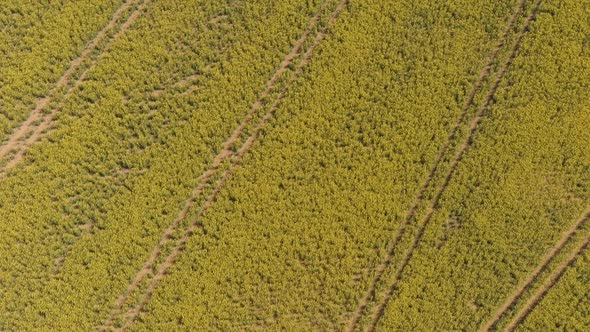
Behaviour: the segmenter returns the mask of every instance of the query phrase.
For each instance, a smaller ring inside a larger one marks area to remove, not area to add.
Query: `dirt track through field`
[[[278,69],[267,83],[265,89],[260,95],[242,121],[223,145],[223,148],[206,171],[199,177],[198,184],[175,219],[164,232],[161,238],[140,270],[125,290],[118,298],[107,319],[98,329],[103,330],[108,329],[127,300],[128,296],[134,291],[154,267],[154,264],[160,255],[163,247],[172,240],[171,236],[178,229],[181,222],[185,219],[199,196],[206,189],[207,183],[219,170],[219,166],[227,159],[231,159],[230,168],[224,172],[217,182],[215,188],[204,203],[197,215],[197,219],[206,211],[213,202],[219,191],[240,161],[242,157],[251,147],[259,132],[272,115],[290,85],[302,71],[303,66],[308,63],[314,49],[324,37],[328,27],[336,18],[347,2],[347,0],[341,0],[332,13],[328,25],[318,32],[314,41],[297,66],[292,76],[274,101],[269,110],[262,118],[252,133],[237,152],[233,152],[232,148],[238,140],[246,127],[254,117],[263,104],[264,99],[268,97],[279,80],[300,53],[307,39],[319,22],[322,13],[330,1],[324,2],[315,16],[310,21],[306,29],[290,51],[281,62]],[[148,288],[138,305],[132,308],[124,315],[125,323],[121,330],[131,324],[149,298],[159,280],[160,280],[182,250],[186,242],[194,230],[201,226],[197,221],[189,226],[172,251],[159,267]]]
[[[583,240],[579,244],[568,256],[566,260],[562,262],[545,282],[529,299],[507,326],[505,330],[511,332],[518,326],[542,299],[545,295],[557,282],[566,270],[567,268],[571,266],[582,251],[587,248],[590,242],[590,234],[585,236]]]
[[[388,245],[385,260],[376,268],[374,277],[368,289],[363,295],[351,317],[350,321],[345,330],[347,332],[352,332],[355,328],[362,316],[364,311],[369,303],[370,298],[374,296],[377,284],[382,277],[386,269],[391,263],[394,253],[397,244],[405,233],[405,229],[415,214],[419,204],[423,200],[423,196],[426,190],[429,186],[443,158],[446,154],[456,136],[460,126],[464,119],[468,111],[473,104],[475,96],[480,89],[484,81],[489,75],[493,63],[496,59],[516,21],[518,16],[526,4],[526,0],[522,0],[516,7],[498,41],[487,60],[486,64],[482,69],[478,78],[475,82],[457,118],[447,137],[445,144],[439,152],[424,182],[420,188],[406,217],[400,226],[394,240]]]
[[[524,37],[543,0],[539,0],[525,20],[523,27],[519,34],[507,59],[499,71],[495,80],[492,85],[481,106],[476,113],[469,125],[469,130],[467,135],[460,146],[455,155],[450,168],[442,184],[434,196],[427,212],[419,226],[418,232],[409,248],[396,273],[393,281],[382,299],[376,306],[373,312],[367,331],[373,331],[377,323],[383,315],[386,306],[391,297],[396,289],[397,283],[401,278],[404,270],[411,259],[416,248],[434,212],[442,194],[446,189],[460,161],[470,145],[473,135],[482,119],[484,114],[491,102],[499,85],[514,59]]]
[[[27,120],[18,127],[9,138],[7,143],[0,147],[0,160],[6,157],[9,153],[13,153],[11,157],[5,164],[0,167],[0,180],[6,173],[6,172],[18,164],[22,159],[27,149],[34,143],[44,136],[46,132],[52,125],[53,118],[59,109],[53,109],[49,114],[43,114],[42,109],[51,102],[56,92],[61,88],[67,85],[73,73],[81,64],[96,48],[108,33],[117,26],[117,22],[121,17],[124,11],[134,4],[136,0],[129,0],[122,4],[116,11],[107,25],[97,34],[93,40],[89,42],[83,52],[75,59],[70,64],[70,66],[47,96],[39,101]],[[130,25],[139,17],[141,11],[150,0],[144,0],[127,18],[121,25],[117,32],[110,38],[104,50],[101,50],[99,55],[109,49],[111,43],[127,30]],[[97,55],[89,67],[85,69],[77,80],[67,90],[61,100],[60,103],[67,99],[73,92],[85,79],[87,75],[96,65],[99,57]],[[69,251],[68,249],[66,253],[54,259],[54,272],[59,271]],[[92,225],[84,225],[84,230],[87,231],[92,228]]]
[[[12,143],[11,151],[14,151],[14,155],[4,166],[0,168],[0,179],[5,175],[7,171],[18,164],[22,159],[28,147],[40,139],[52,125],[53,118],[59,109],[53,109],[48,115],[41,112],[42,107],[38,110],[36,109],[26,122],[19,128],[19,132],[26,133],[25,136],[21,136],[16,138],[11,137]],[[112,42],[125,32],[129,27],[140,15],[143,9],[152,0],[144,0],[127,18],[120,26],[117,32],[109,39],[107,44],[104,49],[100,51],[100,55],[110,48]],[[64,94],[62,101],[67,99],[73,92],[85,79],[87,75],[97,64],[99,56],[96,56],[89,67],[84,70],[80,76]],[[134,1],[127,1],[117,12],[112,18],[108,25],[99,32],[101,39],[107,35],[109,29],[115,28],[117,19],[119,19],[122,11],[126,10]],[[59,271],[69,251],[68,249],[66,253],[58,257],[54,261],[54,271]],[[99,44],[100,40],[95,39],[90,43],[95,47]],[[90,230],[93,225],[84,225],[84,231]],[[91,53],[93,49],[85,50],[85,56]],[[79,58],[78,65],[84,60]],[[62,86],[67,84],[68,77]],[[0,158],[4,156],[0,154]]]
[[[526,289],[531,285],[542,272],[546,270],[549,264],[559,253],[574,234],[590,217],[590,205],[583,213],[579,219],[566,231],[549,251],[541,258],[541,262],[513,292],[509,294],[504,303],[496,310],[491,319],[487,321],[485,325],[479,330],[483,331],[487,331],[491,330],[509,308],[513,306]]]
[[[46,96],[38,100],[35,107],[28,117],[21,125],[16,128],[5,143],[0,148],[0,160],[6,158],[9,154],[14,153],[12,157],[4,166],[0,167],[0,172],[5,172],[16,165],[21,159],[26,149],[34,142],[40,138],[44,130],[49,127],[54,111],[49,114],[43,114],[43,109],[52,102],[55,96],[61,88],[68,85],[72,76],[75,71],[92,53],[112,29],[116,27],[118,21],[126,10],[136,2],[136,0],[127,0],[115,12],[106,26],[101,29],[97,34],[86,46],[80,55],[70,62],[68,69],[66,70]],[[127,19],[119,31],[119,33],[128,27],[137,16],[139,14],[136,9]],[[73,89],[78,86],[84,77],[84,73],[66,93],[66,96],[70,94]]]
[[[197,215],[194,222],[187,228],[175,247],[160,266],[149,284],[147,289],[136,306],[131,308],[125,315],[125,322],[120,330],[123,330],[132,324],[150,298],[157,284],[165,275],[168,270],[174,263],[177,257],[183,250],[189,238],[196,229],[203,226],[198,220],[210,207],[214,202],[220,190],[236,168],[240,163],[242,158],[245,154],[253,145],[258,135],[272,117],[278,106],[285,96],[286,92],[290,86],[297,78],[302,73],[304,66],[308,64],[316,47],[325,37],[328,27],[333,24],[340,13],[348,2],[348,0],[341,0],[331,14],[328,24],[318,32],[314,41],[297,66],[289,80],[277,97],[267,112],[261,119],[253,131],[232,159],[230,167],[224,173],[217,182],[213,192],[210,194]]]

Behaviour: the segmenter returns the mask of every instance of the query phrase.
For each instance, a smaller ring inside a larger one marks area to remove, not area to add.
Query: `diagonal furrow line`
[[[518,16],[524,7],[526,0],[522,0],[516,7],[497,43],[489,56],[486,64],[482,69],[469,94],[447,137],[445,144],[439,152],[424,182],[420,188],[406,217],[400,226],[396,235],[393,240],[388,246],[385,260],[375,269],[375,274],[368,289],[359,302],[345,331],[352,332],[359,321],[364,311],[375,291],[377,284],[382,277],[386,269],[390,264],[394,254],[395,247],[405,232],[405,229],[415,214],[419,204],[422,200],[425,192],[429,186],[443,158],[446,154],[456,136],[460,126],[469,110],[473,104],[475,96],[480,89],[483,83],[489,75],[492,65],[496,59],[516,21]]]
[[[570,228],[566,231],[549,251],[542,257],[541,262],[527,277],[506,299],[506,300],[495,312],[493,316],[480,330],[483,331],[487,331],[491,330],[509,308],[513,306],[524,292],[543,271],[545,271],[550,263],[558,254],[568,242],[574,234],[590,217],[590,205]]]
[[[107,35],[108,30],[114,28],[120,15],[118,10],[118,15],[114,16],[109,25],[102,30],[89,46],[82,55],[73,62],[74,66],[70,67],[51,93],[37,104],[37,106],[30,116],[14,133],[9,139],[8,143],[0,148],[0,158],[4,158],[9,151],[17,151],[14,155],[2,168],[3,175],[10,169],[21,161],[27,148],[42,137],[45,131],[51,126],[53,118],[59,109],[54,109],[48,114],[43,114],[42,110],[51,100],[56,92],[68,83],[72,73],[98,45],[103,37]],[[141,5],[136,8],[120,27],[116,34],[109,39],[109,43],[101,53],[103,53],[110,48],[110,43],[116,39],[127,30],[130,25],[135,21],[140,14],[142,9],[151,0],[145,0]],[[87,75],[97,65],[98,55],[92,62],[91,66],[85,69],[81,75],[66,92],[61,101],[62,102],[70,96],[77,87],[85,80]],[[120,12],[130,6],[130,1],[123,5]]]
[[[11,145],[10,150],[17,151],[12,157],[0,170],[0,180],[6,173],[6,172],[18,164],[22,159],[25,153],[30,146],[41,138],[52,125],[55,116],[60,108],[56,108],[47,114],[43,114],[40,110],[31,115],[19,130],[20,133],[18,137],[12,138],[8,145]],[[109,42],[101,52],[102,54],[110,49],[113,41],[123,34],[140,15],[144,7],[152,0],[144,0],[125,21],[109,41]],[[69,98],[78,87],[85,81],[88,74],[95,68],[98,63],[98,55],[89,67],[85,69],[80,76],[66,92],[61,100],[61,102]],[[5,156],[0,151],[0,159]]]
[[[22,159],[27,148],[42,137],[47,129],[51,127],[53,118],[59,109],[55,108],[51,113],[44,115],[40,113],[36,114],[30,125],[27,129],[33,132],[25,140],[16,146],[16,152],[12,158],[4,166],[0,171],[0,180],[6,173],[6,171],[15,166]],[[102,51],[101,49],[101,54],[110,49],[111,43],[124,33],[129,27],[139,17],[144,7],[152,0],[145,0],[139,5],[120,27],[118,31],[108,40],[108,43]],[[98,56],[93,59],[90,66],[83,71],[81,75],[67,91],[62,98],[62,102],[70,96],[73,92],[85,79],[90,71],[95,68],[98,62]],[[54,261],[54,271],[59,271],[69,251],[68,249],[64,254],[58,257]],[[91,229],[93,225],[87,225],[86,229]],[[40,120],[42,122],[35,125],[34,123]],[[92,43],[96,46],[98,42]],[[81,233],[77,238],[82,237]]]
[[[524,306],[511,321],[505,329],[505,331],[512,332],[526,317],[542,299],[545,295],[557,282],[561,277],[567,268],[571,266],[582,251],[587,248],[590,242],[590,234],[585,236],[581,243],[572,251],[565,261],[563,261],[549,277],[545,282],[532,296],[526,303]]]
[[[57,107],[47,114],[43,114],[42,110],[53,100],[55,93],[68,84],[74,72],[96,49],[111,30],[117,28],[117,22],[121,17],[124,11],[134,4],[136,0],[128,0],[116,11],[109,22],[95,37],[86,47],[84,51],[75,59],[71,63],[69,67],[50,92],[48,96],[38,101],[36,107],[30,115],[28,119],[19,126],[9,138],[8,142],[4,145],[0,147],[0,159],[5,158],[9,152],[14,153],[6,163],[0,167],[0,179],[6,175],[8,171],[19,163],[22,159],[27,149],[44,135],[46,130],[50,128],[54,117],[58,111]],[[61,99],[60,104],[72,95],[74,90],[78,88],[86,78],[89,72],[96,67],[99,56],[111,48],[111,43],[124,33],[129,27],[139,16],[144,8],[150,0],[144,0],[125,20],[119,27],[117,32],[113,36],[109,38],[106,45],[92,61],[90,66],[84,70],[80,76],[67,90]],[[54,272],[59,271],[69,251],[54,260]],[[88,225],[87,229],[92,228],[92,225]]]
[[[59,90],[68,84],[74,72],[91,54],[98,46],[103,39],[108,36],[108,32],[117,26],[117,23],[123,14],[136,0],[126,0],[117,10],[113,15],[107,25],[101,30],[96,35],[86,46],[80,55],[71,62],[68,68],[58,80],[54,86],[46,96],[38,100],[35,107],[28,117],[20,126],[15,129],[8,139],[0,148],[0,159],[5,158],[15,147],[19,146],[19,141],[23,140],[35,126],[35,122],[38,122],[43,116],[42,111],[53,99]]]
[[[249,150],[253,145],[259,134],[273,116],[278,106],[284,98],[289,87],[303,71],[304,66],[309,63],[315,49],[326,36],[328,27],[334,23],[340,13],[345,7],[349,0],[341,0],[332,13],[327,24],[317,34],[312,44],[296,67],[293,73],[272,104],[267,112],[260,120],[251,134],[237,152],[232,159],[229,167],[218,180],[213,190],[206,200],[193,221],[185,231],[172,251],[165,259],[158,268],[156,273],[149,283],[146,291],[140,299],[138,304],[130,309],[125,315],[125,321],[122,327],[117,331],[121,331],[130,326],[141,311],[150,298],[158,283],[166,274],[168,270],[174,263],[177,257],[184,249],[189,238],[196,229],[203,227],[203,224],[198,220],[211,206],[214,202],[218,194],[235,169],[240,163],[242,158]]]
[[[13,135],[9,140],[7,145],[0,147],[0,159],[6,156],[7,151],[16,151],[11,159],[4,165],[0,169],[0,179],[7,174],[7,171],[17,165],[22,159],[28,147],[40,139],[52,125],[53,119],[59,109],[53,109],[49,114],[42,114],[42,110],[50,101],[47,96],[42,104],[38,104],[36,109],[30,116]],[[86,78],[89,72],[95,68],[98,62],[99,56],[110,49],[113,41],[123,34],[136,19],[140,16],[142,11],[151,0],[144,0],[126,19],[121,25],[118,30],[108,41],[105,47],[92,61],[90,66],[84,70],[78,79],[68,89],[60,101],[61,105],[82,83]],[[82,57],[86,57],[99,45],[102,38],[107,35],[108,30],[116,27],[116,22],[120,17],[123,11],[131,5],[132,1],[127,1],[115,14],[107,26],[101,30],[95,39],[88,45],[86,49],[75,62],[75,66],[71,66],[61,79],[59,85],[55,87],[50,96],[54,94],[60,88],[67,84],[72,73],[83,61]],[[61,268],[69,251],[68,249],[64,254],[54,259],[54,271],[58,272]],[[92,229],[92,224],[85,226],[86,230]],[[78,239],[83,235],[81,234],[76,238]],[[7,148],[5,151],[1,149]]]
[[[236,155],[233,151],[232,148],[237,141],[244,130],[262,106],[264,99],[268,97],[284,72],[286,72],[293,61],[299,54],[307,39],[320,20],[321,14],[331,1],[325,1],[321,6],[317,13],[311,18],[306,29],[289,52],[280,63],[279,67],[267,82],[265,88],[258,98],[253,104],[241,123],[236,127],[231,135],[223,144],[222,149],[212,162],[208,169],[199,177],[197,185],[185,203],[182,209],[174,220],[163,233],[159,241],[151,251],[150,255],[134,278],[128,285],[126,289],[117,299],[113,308],[104,324],[98,329],[104,329],[111,325],[113,320],[122,307],[133,290],[137,288],[142,280],[146,277],[151,270],[155,262],[160,255],[164,246],[170,241],[173,233],[178,229],[180,224],[186,217],[198,198],[206,188],[208,180],[215,176],[218,171],[221,164],[226,160]]]
[[[434,212],[440,198],[452,177],[464,153],[469,147],[471,139],[478,125],[482,119],[483,114],[489,105],[503,77],[515,56],[523,37],[529,26],[541,2],[540,0],[527,18],[526,22],[515,43],[509,57],[500,71],[482,105],[469,125],[469,131],[467,136],[456,153],[449,170],[441,186],[435,195],[425,217],[422,219],[418,233],[406,254],[391,286],[385,295],[384,299],[376,306],[371,323],[367,330],[372,331],[376,323],[382,315],[385,306],[392,295],[396,285],[400,278],[406,265],[407,265],[413,254],[414,249],[416,248],[427,225]]]
[[[373,312],[372,318],[366,331],[373,331],[377,323],[382,316],[386,305],[393,294],[405,268],[411,259],[414,251],[417,247],[422,236],[431,218],[442,195],[449,183],[456,169],[464,154],[468,149],[471,143],[472,137],[481,121],[486,110],[489,106],[505,74],[509,68],[516,55],[524,36],[528,30],[543,0],[538,0],[530,13],[525,20],[524,25],[517,38],[513,46],[509,56],[499,71],[495,80],[492,85],[481,106],[470,123],[468,133],[456,153],[449,170],[433,199],[425,216],[420,223],[418,232],[409,248],[396,273],[394,279],[382,300],[378,303]]]

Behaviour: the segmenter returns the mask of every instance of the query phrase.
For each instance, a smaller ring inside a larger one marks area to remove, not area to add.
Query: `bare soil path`
[[[532,296],[510,322],[505,329],[505,331],[512,332],[526,317],[542,299],[549,290],[556,284],[567,268],[571,266],[582,251],[587,248],[590,242],[590,234],[585,236],[583,240],[579,244],[570,254],[567,259],[562,262],[545,282]]]
[[[473,135],[482,119],[485,112],[489,106],[495,93],[516,55],[524,36],[528,30],[543,0],[539,0],[525,20],[524,25],[519,34],[513,46],[509,56],[498,73],[495,80],[492,85],[481,106],[470,123],[468,134],[465,138],[457,151],[443,183],[435,195],[425,216],[421,221],[418,232],[401,263],[389,288],[386,292],[383,298],[376,306],[373,312],[371,320],[366,330],[369,331],[374,331],[377,323],[383,315],[386,306],[393,294],[402,275],[405,268],[411,259],[416,248],[430,220],[443,193],[446,189],[456,169],[464,154],[470,146]]]
[[[493,315],[480,330],[483,331],[490,331],[509,308],[513,306],[526,289],[533,283],[542,272],[546,270],[549,264],[559,253],[574,234],[590,217],[590,205],[567,231],[566,230],[555,244],[554,246],[550,248],[542,258],[539,264],[515,290],[508,295],[504,303],[495,311]],[[578,255],[575,253],[574,258]],[[556,270],[560,270],[559,266]],[[573,251],[576,253],[577,249]]]
[[[319,22],[322,13],[330,1],[324,2],[315,16],[311,18],[306,29],[290,51],[281,62],[279,67],[266,84],[265,88],[242,121],[225,142],[222,149],[205,172],[199,177],[198,184],[175,219],[164,232],[148,258],[126,289],[117,299],[114,306],[106,320],[98,329],[103,330],[109,329],[117,315],[127,300],[129,295],[134,291],[154,267],[153,265],[160,255],[164,246],[172,240],[171,236],[178,229],[181,222],[185,219],[199,196],[206,188],[208,180],[212,178],[218,173],[223,162],[228,159],[232,159],[230,168],[223,173],[217,182],[216,186],[199,211],[197,218],[201,216],[213,202],[222,186],[238,164],[244,154],[249,150],[263,126],[271,117],[290,85],[302,71],[303,66],[308,63],[315,48],[324,37],[328,27],[335,19],[348,0],[341,0],[331,15],[328,25],[318,32],[314,41],[297,66],[294,73],[271,106],[269,110],[262,118],[252,133],[236,153],[232,149],[239,139],[244,130],[262,106],[264,99],[269,96],[275,85],[300,53],[306,41]],[[140,303],[128,311],[124,316],[126,321],[121,330],[131,324],[149,298],[156,285],[180,253],[194,229],[200,227],[199,223],[195,222],[186,230],[172,251],[159,267]]]
[[[13,152],[12,158],[0,169],[0,179],[9,170],[21,161],[27,149],[33,144],[44,136],[47,130],[51,128],[54,116],[60,110],[56,108],[46,115],[39,111],[32,115],[33,119],[29,118],[27,121],[31,120],[24,129],[24,124],[18,129],[24,131],[29,136],[20,137],[13,142],[11,151]],[[101,54],[110,48],[112,42],[125,32],[134,21],[138,18],[145,7],[151,0],[144,0],[120,26],[118,31],[109,39],[107,44],[103,50],[101,50]],[[85,79],[87,75],[97,64],[99,56],[95,57],[90,66],[83,71],[81,75],[66,92],[62,100],[67,99],[71,94]],[[54,271],[59,271],[69,251],[68,249],[66,253],[58,257],[54,261]],[[90,231],[94,225],[91,224],[82,225],[82,233],[77,238],[81,237],[83,233]],[[112,28],[116,27],[114,16],[108,26]],[[106,35],[108,31],[104,28],[99,34]],[[92,44],[96,45],[100,42],[95,40]],[[132,1],[125,3],[130,6]],[[122,8],[121,11],[127,8]],[[119,19],[120,13],[117,17]]]
[[[420,188],[406,217],[400,226],[392,242],[388,245],[385,259],[376,267],[374,276],[368,289],[360,300],[345,330],[349,332],[353,331],[361,318],[371,298],[375,295],[376,285],[382,277],[386,269],[391,263],[397,244],[405,233],[405,229],[415,214],[419,204],[423,199],[424,193],[429,186],[443,158],[446,154],[456,136],[460,126],[464,119],[468,111],[473,105],[475,96],[481,88],[484,81],[489,76],[492,64],[496,59],[516,21],[518,16],[524,7],[526,0],[522,0],[516,7],[513,13],[508,20],[505,28],[497,43],[488,58],[486,62],[466,99],[461,111],[457,117],[453,126],[449,132],[445,143],[439,152],[424,182]]]
[[[4,144],[0,148],[0,160],[4,159],[10,155],[11,157],[0,169],[0,173],[4,174],[10,169],[17,165],[22,159],[26,151],[31,145],[42,137],[46,131],[52,124],[52,120],[58,110],[56,108],[47,114],[43,114],[43,109],[52,102],[59,90],[69,84],[73,74],[92,53],[111,31],[119,27],[117,33],[109,39],[109,44],[125,31],[137,18],[140,14],[141,9],[151,0],[146,0],[131,13],[129,17],[119,26],[118,22],[125,11],[135,4],[138,0],[128,0],[121,5],[113,15],[108,23],[86,46],[80,55],[71,62],[68,68],[45,97],[38,100],[34,109],[23,123],[15,129]],[[66,92],[62,100],[66,99],[82,82],[86,77],[88,71],[92,69],[96,64],[98,56],[96,57],[89,68],[88,67]]]
[[[125,315],[125,322],[122,328],[116,331],[121,331],[130,326],[146,304],[153,293],[157,284],[166,274],[168,270],[174,263],[177,257],[183,250],[189,238],[197,228],[203,227],[198,220],[211,206],[214,202],[218,194],[235,169],[240,163],[243,157],[253,145],[258,135],[272,117],[278,106],[285,96],[286,92],[291,85],[303,71],[303,67],[309,63],[316,47],[325,37],[329,26],[334,23],[339,14],[348,2],[348,0],[341,0],[330,17],[328,24],[318,32],[314,41],[309,49],[304,55],[287,83],[277,97],[267,112],[259,122],[251,134],[237,152],[232,158],[230,167],[226,170],[218,181],[212,193],[210,194],[197,215],[194,222],[187,228],[175,247],[159,267],[156,273],[150,282],[146,291],[141,298],[139,304],[127,311]]]

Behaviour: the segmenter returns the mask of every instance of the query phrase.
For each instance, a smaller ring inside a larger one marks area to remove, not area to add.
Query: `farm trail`
[[[545,282],[532,296],[525,304],[524,306],[510,322],[504,331],[512,332],[526,317],[541,300],[546,293],[556,284],[567,268],[571,266],[582,251],[587,248],[590,242],[590,233],[584,237],[584,238],[574,250],[568,256],[566,260],[562,262]]]
[[[153,293],[158,283],[166,274],[168,270],[174,263],[177,257],[183,250],[189,238],[196,229],[203,226],[198,220],[211,206],[225,183],[232,174],[234,170],[240,163],[242,158],[245,154],[253,145],[259,133],[265,126],[267,121],[271,119],[278,106],[284,98],[289,87],[297,78],[302,72],[304,67],[310,62],[314,50],[325,37],[329,26],[332,25],[349,0],[341,0],[332,13],[327,25],[319,31],[309,49],[298,64],[292,75],[267,112],[261,119],[253,131],[232,159],[229,167],[218,180],[214,189],[208,197],[195,218],[195,220],[185,231],[172,251],[159,267],[156,273],[148,285],[147,289],[136,306],[126,312],[124,326],[116,331],[121,331],[130,326],[146,304]]]
[[[406,217],[400,226],[397,233],[392,242],[388,245],[386,257],[375,269],[375,274],[370,286],[361,299],[351,317],[351,319],[345,330],[347,332],[352,332],[360,320],[365,309],[375,292],[377,284],[382,277],[386,269],[391,263],[394,253],[395,247],[405,232],[405,228],[413,217],[421,201],[426,190],[429,186],[443,158],[446,154],[459,129],[459,128],[467,113],[473,104],[475,96],[480,89],[484,81],[488,77],[493,63],[496,59],[516,21],[518,16],[526,4],[526,0],[522,0],[516,7],[513,13],[510,17],[504,30],[497,43],[490,54],[485,65],[482,69],[469,94],[447,137],[446,142],[440,150],[424,182],[420,188]]]
[[[590,205],[568,230],[562,234],[562,235],[552,248],[541,258],[541,262],[513,292],[509,294],[504,303],[495,311],[493,315],[480,330],[483,331],[487,331],[491,330],[509,308],[516,303],[517,300],[538,276],[547,268],[549,264],[562,249],[584,222],[590,219]]]
[[[373,312],[372,317],[366,330],[369,331],[374,331],[377,323],[383,315],[386,306],[393,294],[405,268],[411,259],[430,220],[443,193],[446,189],[456,169],[464,154],[469,147],[474,133],[482,119],[486,109],[490,104],[495,93],[505,74],[509,68],[526,33],[543,0],[539,0],[525,20],[524,25],[518,36],[508,57],[498,73],[496,78],[486,96],[481,106],[476,113],[469,125],[468,133],[456,153],[442,184],[433,198],[425,216],[420,223],[418,232],[401,263],[389,288],[384,295],[383,299],[377,304]]]
[[[87,45],[83,52],[75,59],[71,62],[69,67],[48,94],[48,95],[38,101],[35,108],[28,117],[10,136],[5,144],[0,147],[0,160],[5,158],[11,153],[15,153],[0,169],[2,175],[15,166],[21,161],[27,149],[44,135],[45,131],[51,127],[53,118],[59,109],[54,109],[47,114],[43,114],[43,110],[53,99],[58,90],[65,86],[67,86],[74,71],[85,61],[112,29],[116,28],[117,22],[125,11],[137,1],[135,0],[128,0],[116,11],[109,22]],[[121,25],[119,29],[114,36],[110,38],[109,43],[116,39],[127,30],[130,25],[138,18],[143,8],[151,0],[146,0],[134,10]],[[96,66],[98,55],[92,62],[91,66],[85,69],[81,75],[66,92],[62,101],[68,98],[71,94],[85,79],[89,71]]]
[[[180,224],[185,218],[197,199],[203,192],[207,185],[207,181],[217,174],[220,165],[226,160],[233,157],[240,158],[245,152],[244,147],[252,144],[254,133],[250,136],[237,153],[231,150],[246,127],[254,117],[263,104],[264,99],[268,97],[281,76],[288,68],[299,54],[307,39],[319,21],[322,13],[330,1],[325,1],[317,12],[310,20],[305,30],[289,52],[280,63],[279,67],[267,82],[263,91],[254,103],[242,121],[234,130],[231,135],[222,145],[222,149],[212,162],[207,170],[199,177],[197,185],[182,209],[174,220],[163,233],[159,241],[152,250],[149,256],[126,289],[117,299],[106,321],[98,329],[105,330],[111,325],[113,320],[124,304],[130,294],[151,271],[156,260],[160,256],[162,249],[171,239],[172,234],[177,230]],[[214,198],[228,175],[226,171],[222,177],[221,184],[211,195],[211,202],[207,199],[200,211],[206,210]],[[335,10],[333,14],[342,10],[346,1],[342,0]],[[177,247],[168,257],[175,257],[182,251]],[[190,235],[188,232],[179,242],[183,245]],[[156,283],[163,276],[163,272],[161,276],[156,275],[154,279]],[[167,259],[164,263],[164,272],[170,267],[166,265]],[[307,63],[304,57],[299,66]],[[137,315],[141,309],[142,305],[137,307]],[[310,50],[314,49],[317,43],[316,41]],[[284,93],[280,93],[278,98],[282,98]],[[265,114],[263,120],[269,119]],[[128,312],[127,317],[132,315]]]
[[[7,171],[18,164],[22,159],[28,147],[40,139],[52,125],[53,118],[58,111],[57,107],[49,113],[44,115],[39,114],[34,122],[40,122],[37,124],[32,124],[28,129],[32,134],[19,141],[15,146],[16,152],[0,171],[0,179],[5,175]],[[146,0],[135,9],[109,41],[102,53],[110,48],[111,42],[115,40],[126,31],[131,24],[138,18],[143,8],[152,0]],[[81,75],[67,91],[62,99],[66,100],[72,93],[85,79],[88,73],[97,65],[98,57],[96,57],[88,68],[85,69]],[[58,257],[54,261],[54,267],[55,271],[59,271],[69,251],[68,249],[66,253]],[[88,232],[94,226],[91,224],[82,225],[82,233]],[[80,234],[77,238],[81,236]]]

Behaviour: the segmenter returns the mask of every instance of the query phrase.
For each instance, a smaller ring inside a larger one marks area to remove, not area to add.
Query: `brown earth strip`
[[[506,327],[504,331],[512,332],[526,317],[542,299],[549,290],[556,284],[567,268],[571,266],[582,251],[587,248],[590,242],[590,234],[585,236],[581,243],[572,251],[566,260],[562,262],[545,282],[531,297]]]
[[[531,285],[542,272],[546,270],[549,264],[558,254],[575,233],[590,217],[590,205],[575,223],[566,231],[549,251],[541,258],[541,262],[513,292],[509,294],[504,303],[497,309],[493,315],[479,331],[487,331],[491,330],[509,308],[513,306],[526,289]]]
[[[498,73],[497,77],[479,109],[470,123],[468,134],[457,151],[443,183],[435,195],[427,212],[420,224],[418,232],[401,263],[396,273],[393,281],[383,298],[376,306],[373,312],[372,318],[366,330],[367,331],[374,331],[377,323],[384,314],[385,307],[395,291],[398,282],[401,278],[403,271],[411,259],[414,251],[417,247],[426,227],[432,216],[435,210],[440,198],[448,185],[456,169],[464,154],[469,147],[474,133],[482,119],[485,111],[490,104],[495,93],[500,83],[516,55],[524,36],[527,31],[541,4],[542,0],[538,0],[533,9],[526,19],[524,25],[515,42],[508,58]]]
[[[390,264],[397,244],[405,232],[405,228],[413,217],[421,201],[426,190],[430,184],[443,158],[446,154],[452,142],[455,138],[460,126],[470,107],[473,105],[475,96],[480,89],[484,80],[488,77],[493,63],[496,59],[516,21],[518,16],[524,7],[526,0],[522,0],[516,7],[496,45],[490,54],[486,64],[482,69],[478,78],[475,82],[462,108],[462,109],[448,135],[445,144],[439,152],[424,182],[420,188],[415,198],[412,206],[392,242],[388,245],[386,258],[375,270],[375,275],[370,286],[361,299],[351,317],[351,319],[345,330],[347,332],[352,332],[361,318],[364,311],[370,300],[374,295],[377,284],[382,277],[386,269]]]
[[[18,164],[22,159],[28,147],[43,137],[53,124],[53,119],[58,110],[57,108],[48,114],[37,113],[34,120],[31,123],[29,128],[27,128],[29,135],[23,139],[21,139],[13,149],[15,152],[11,159],[0,169],[0,179],[5,175],[7,171]],[[112,42],[125,32],[129,27],[139,16],[144,8],[152,0],[144,0],[122,24],[117,32],[109,39],[105,49],[101,50],[101,54],[109,49]],[[73,92],[85,79],[87,75],[92,69],[96,67],[98,60],[98,55],[92,62],[90,66],[83,71],[81,75],[67,91],[63,97],[62,101],[68,98]],[[68,249],[66,253],[58,257],[54,261],[54,272],[58,272],[61,268],[69,251]],[[76,237],[76,241],[85,233],[89,231],[93,228],[94,224],[86,224],[81,226],[81,234]],[[106,31],[103,29],[102,33],[106,34]],[[114,23],[111,27],[115,27]]]
[[[172,251],[159,267],[156,273],[148,285],[147,289],[136,306],[129,309],[125,315],[125,321],[122,327],[115,331],[122,331],[131,325],[135,319],[139,314],[150,298],[158,283],[166,274],[168,270],[174,263],[177,257],[183,250],[189,238],[195,230],[203,226],[198,220],[210,207],[214,202],[218,194],[235,169],[240,163],[242,158],[245,154],[253,145],[259,133],[273,116],[278,106],[285,96],[288,89],[291,85],[303,71],[304,66],[310,62],[313,52],[318,45],[326,36],[328,27],[333,24],[348,2],[348,0],[341,0],[333,11],[327,24],[318,33],[313,43],[300,61],[292,75],[267,112],[259,122],[253,131],[232,159],[229,167],[219,179],[213,191],[208,197],[195,218],[195,220],[185,231]]]
[[[12,158],[4,165],[0,168],[0,172],[4,172],[13,167],[21,160],[25,149],[41,137],[42,131],[48,127],[52,116],[54,112],[47,114],[43,114],[43,109],[50,104],[54,97],[61,88],[68,85],[72,75],[79,66],[89,57],[99,44],[117,24],[118,21],[126,10],[136,2],[136,0],[126,0],[117,10],[113,15],[108,23],[86,46],[80,55],[71,62],[68,68],[58,80],[54,86],[46,96],[38,100],[35,107],[26,120],[14,130],[5,143],[0,148],[0,160],[6,158],[9,154],[13,154]],[[127,27],[137,16],[137,9],[123,24],[119,33]],[[79,83],[84,77],[80,77],[76,82],[66,93],[67,96]]]
[[[117,298],[116,302],[107,319],[98,329],[103,330],[108,328],[132,292],[149,273],[152,269],[155,262],[160,255],[163,247],[172,240],[172,235],[178,228],[180,224],[185,218],[197,199],[203,192],[206,188],[208,180],[212,178],[218,171],[221,164],[226,160],[233,157],[237,157],[241,158],[240,153],[241,149],[237,153],[233,151],[233,147],[246,127],[254,117],[257,111],[262,107],[264,99],[268,97],[283,73],[287,71],[295,58],[299,55],[300,51],[311,33],[320,20],[321,14],[330,1],[326,1],[321,6],[319,10],[314,17],[312,17],[306,29],[290,51],[281,62],[277,70],[268,81],[265,88],[237,128],[236,127],[231,136],[224,142],[223,147],[219,154],[215,157],[212,163],[206,171],[199,177],[197,185],[186,202],[183,208],[174,220],[163,233],[158,243],[152,250],[150,255],[134,278],[123,293]],[[254,135],[253,134],[248,139],[247,143]],[[218,191],[214,191],[215,196]]]

